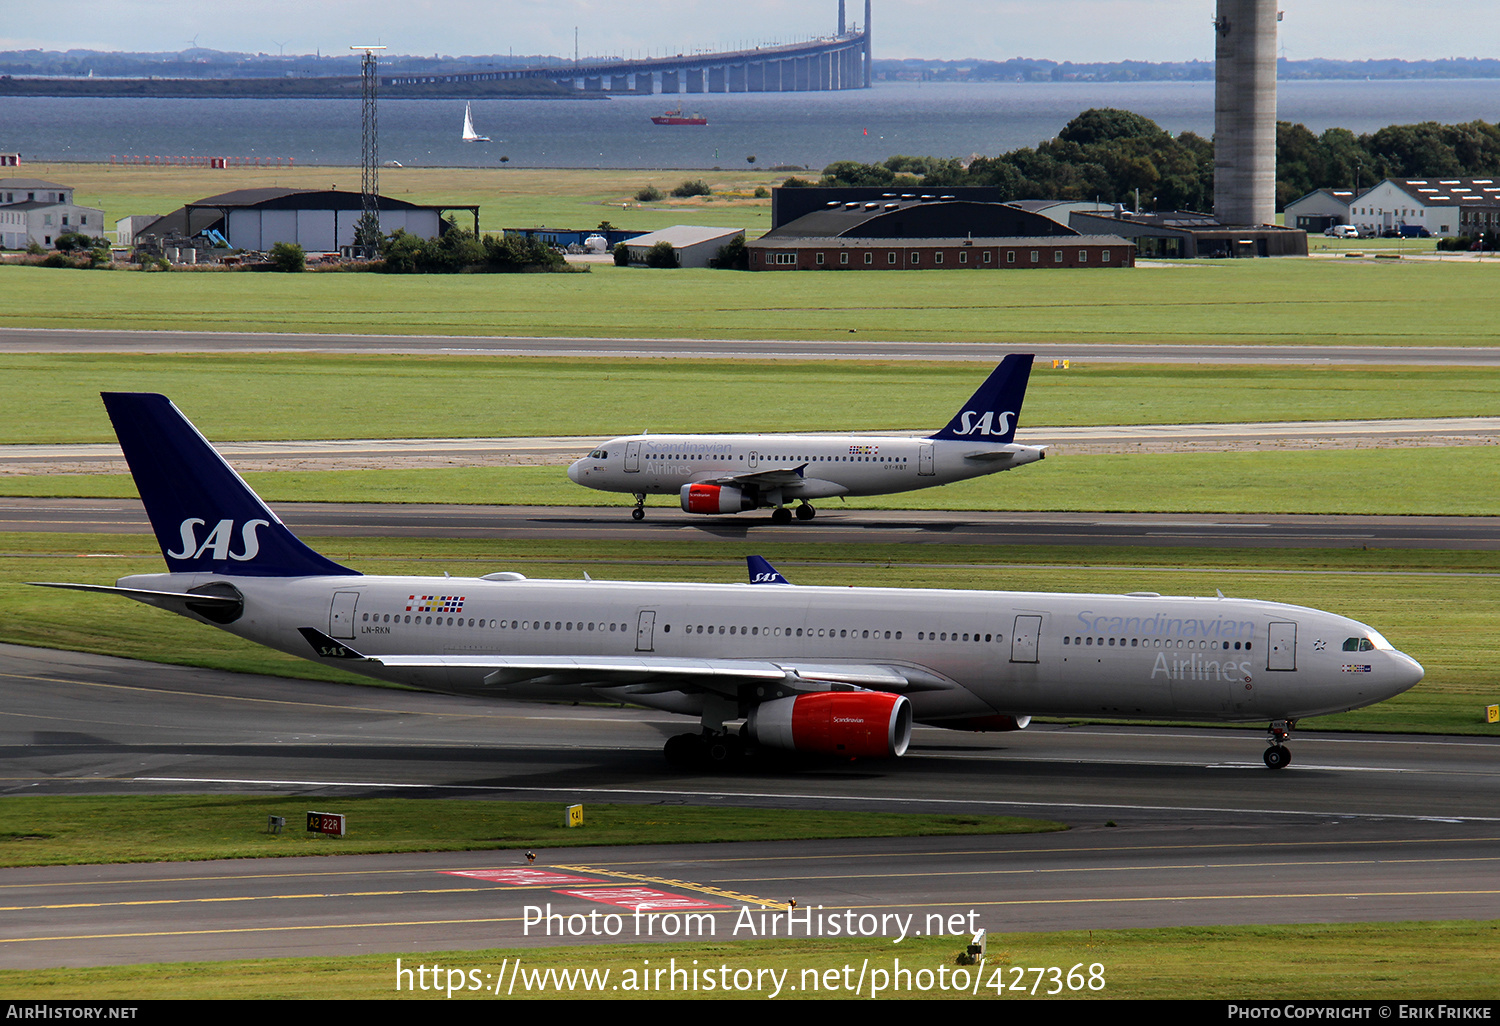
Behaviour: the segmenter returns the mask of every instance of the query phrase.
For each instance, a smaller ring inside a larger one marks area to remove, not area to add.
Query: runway
[[[926,543],[975,546],[1060,545],[1261,548],[1381,548],[1483,550],[1500,548],[1500,517],[1121,514],[841,510],[825,504],[811,523],[771,524],[768,511],[722,518],[693,515],[669,507],[650,507],[645,521],[633,522],[626,501],[615,507],[553,507],[330,503],[276,503],[273,508],[295,533],[305,537],[377,536],[511,540],[823,542],[842,543]],[[0,498],[0,531],[100,534],[148,534],[149,524],[139,500]]]
[[[1499,917],[1500,816],[1489,805],[1500,779],[1500,740],[1297,732],[1292,767],[1274,775],[1260,766],[1258,730],[1056,726],[985,736],[918,728],[910,755],[900,760],[846,764],[789,761],[733,776],[673,775],[659,756],[663,738],[693,723],[649,711],[492,702],[146,664],[100,656],[0,646],[4,794],[250,793],[300,796],[321,812],[358,795],[633,803],[1013,814],[1066,821],[1069,832],[996,838],[916,839],[544,851],[536,867],[584,881],[504,876],[525,866],[514,852],[0,870],[0,966],[11,967],[599,942],[601,937],[547,938],[523,933],[523,906],[548,902],[564,914],[622,911],[605,896],[562,893],[647,887],[685,908],[702,901],[726,930],[742,905],[761,908],[787,900],[863,913],[975,914],[988,929],[1029,930],[1194,924]]]
[[[1471,417],[1382,420],[1103,426],[1027,429],[1025,444],[1047,447],[1053,453],[1227,452],[1252,450],[1487,445],[1500,444],[1500,417]],[[594,436],[313,440],[219,442],[215,447],[241,471],[373,469],[501,465],[564,466],[595,448],[601,440]],[[117,443],[0,445],[0,474],[85,473],[124,473],[128,470]]]
[[[673,338],[644,339],[475,336],[399,336],[331,334],[0,328],[0,353],[56,353],[301,352],[370,354],[705,359],[960,361],[994,364],[998,356],[1016,346],[994,342],[895,342],[852,337],[835,340],[716,340]],[[1029,343],[1024,347],[1043,360],[1068,359],[1082,362],[1366,364],[1375,365],[1500,366],[1500,350],[1482,346],[1409,347],[1288,345],[1075,344]]]

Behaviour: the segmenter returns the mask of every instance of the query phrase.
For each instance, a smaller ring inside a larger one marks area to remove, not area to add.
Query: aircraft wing
[[[737,694],[743,684],[776,684],[794,693],[833,690],[842,687],[899,693],[958,689],[959,684],[916,666],[846,663],[824,663],[794,660],[691,659],[654,656],[648,653],[621,657],[466,655],[364,655],[310,627],[299,629],[319,656],[361,660],[392,668],[473,670],[489,687],[520,683],[593,686],[603,688],[627,688],[634,693],[668,692]]]
[[[704,484],[738,486],[752,486],[763,489],[783,488],[803,483],[807,463],[791,467],[781,467],[735,474],[724,475],[693,483]]]

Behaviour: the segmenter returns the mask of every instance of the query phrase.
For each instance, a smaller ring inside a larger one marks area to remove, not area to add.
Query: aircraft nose
[[[572,463],[568,468],[567,475],[572,482],[576,483],[580,483],[581,470],[582,459]]]
[[[1401,693],[1413,687],[1423,679],[1425,671],[1421,664],[1411,657],[1401,652],[1394,652],[1392,657],[1395,664],[1393,676],[1395,682],[1399,687],[1395,693]]]

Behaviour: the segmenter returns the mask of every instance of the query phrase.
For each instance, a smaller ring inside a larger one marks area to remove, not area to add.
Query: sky
[[[502,53],[572,55],[576,26],[580,55],[639,56],[792,41],[833,32],[838,17],[836,0],[444,0],[185,0],[7,0],[0,21],[0,49],[178,51],[195,45],[228,52],[343,53],[352,44],[380,43],[395,53],[460,55]],[[1003,59],[1025,57],[1082,62],[1126,60],[1171,61],[1212,60],[1214,0],[873,0],[874,51],[877,58]],[[1494,18],[1495,0],[1282,0],[1281,53],[1289,59],[1500,57],[1500,19]],[[863,0],[848,0],[850,20],[863,20]]]

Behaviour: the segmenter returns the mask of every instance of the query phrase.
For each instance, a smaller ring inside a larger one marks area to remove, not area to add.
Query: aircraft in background
[[[913,722],[970,731],[1022,729],[1033,715],[1271,722],[1265,765],[1280,769],[1290,760],[1284,741],[1296,719],[1370,705],[1405,691],[1421,680],[1423,668],[1366,625],[1325,611],[1246,599],[1118,595],[797,586],[756,556],[747,563],[752,583],[716,584],[533,580],[511,571],[470,578],[365,575],[327,559],[297,539],[169,400],[157,394],[104,393],[106,406],[167,564],[168,573],[126,576],[110,586],[45,582],[45,586],[125,596],[314,661],[441,693],[549,701],[620,701],[695,717],[701,730],[669,739],[665,753],[674,765],[735,762],[748,746],[856,757],[899,756],[908,748]]]
[[[631,516],[642,521],[647,494],[679,494],[682,509],[690,513],[723,514],[772,507],[772,522],[786,525],[793,517],[786,503],[796,503],[796,518],[809,521],[817,514],[811,500],[842,496],[882,495],[926,488],[1013,469],[1045,458],[1045,448],[1015,444],[1014,437],[1034,356],[1017,353],[1007,356],[945,427],[929,437],[832,434],[642,435],[611,439],[571,465],[567,474],[573,482],[595,489],[632,494],[637,502]]]

